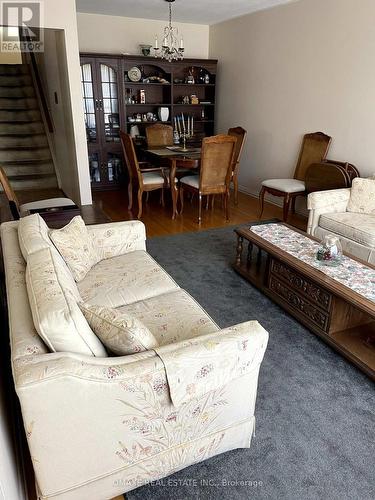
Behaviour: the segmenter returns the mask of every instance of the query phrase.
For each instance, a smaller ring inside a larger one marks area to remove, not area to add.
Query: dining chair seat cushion
[[[191,176],[182,177],[180,180],[181,185],[182,184],[185,184],[194,188],[199,189],[199,175],[193,175]]]
[[[40,210],[44,209],[61,207],[70,206],[75,206],[75,203],[71,199],[67,198],[53,198],[49,199],[40,200],[23,204],[20,207],[20,212],[21,216],[28,214],[32,210]]]
[[[137,353],[149,350],[159,346],[159,345],[152,333],[139,319],[126,312],[122,312],[117,309],[95,305],[89,305],[81,302],[79,305],[87,321],[94,332],[106,347],[113,353],[120,356]]]
[[[149,185],[156,184],[163,185],[164,183],[164,178],[162,174],[157,172],[142,172],[143,182],[144,185]]]
[[[305,182],[297,179],[269,179],[262,182],[262,186],[268,188],[280,191],[280,192],[291,193],[301,192],[305,191]]]

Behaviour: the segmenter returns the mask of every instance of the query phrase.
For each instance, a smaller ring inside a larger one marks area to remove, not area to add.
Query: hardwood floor
[[[177,233],[200,231],[212,228],[241,224],[259,219],[259,203],[257,198],[239,192],[239,204],[234,206],[233,196],[230,203],[230,221],[226,223],[221,204],[221,200],[217,196],[214,209],[203,210],[201,226],[197,224],[198,212],[197,196],[192,202],[185,199],[183,214],[177,216],[175,220],[171,219],[171,210],[170,194],[166,194],[166,206],[162,207],[159,202],[161,193],[150,193],[148,204],[143,202],[143,214],[141,220],[145,223],[148,237],[176,234]],[[111,220],[116,221],[136,219],[137,205],[133,206],[133,212],[128,211],[127,195],[125,190],[117,190],[115,191],[102,191],[93,193],[94,200]],[[262,218],[264,220],[277,217],[282,220],[282,209],[266,202]],[[306,230],[307,222],[306,218],[296,214],[290,214],[288,222],[301,230]]]

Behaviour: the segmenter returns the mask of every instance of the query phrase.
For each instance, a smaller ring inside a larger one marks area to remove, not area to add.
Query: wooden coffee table
[[[237,237],[237,252],[234,269],[313,332],[375,380],[375,267],[346,254],[341,265],[333,269],[323,266],[315,260],[315,253],[318,246],[318,241],[304,233],[283,223],[253,224],[247,228],[236,229]]]

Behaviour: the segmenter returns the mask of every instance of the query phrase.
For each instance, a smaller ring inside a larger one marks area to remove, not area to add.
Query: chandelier
[[[178,29],[172,25],[172,3],[176,0],[164,0],[169,3],[169,25],[164,28],[163,40],[160,55],[161,58],[165,59],[170,62],[173,60],[182,60],[184,51],[184,42],[182,37],[178,41]],[[160,49],[158,43],[158,39],[156,36],[155,40],[155,44],[154,48],[156,57],[157,57]]]

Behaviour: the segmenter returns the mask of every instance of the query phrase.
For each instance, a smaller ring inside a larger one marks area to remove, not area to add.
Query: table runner
[[[344,255],[340,265],[336,267],[331,267],[320,264],[315,257],[320,244],[310,238],[299,233],[279,223],[270,223],[250,227],[250,230],[259,236],[283,250],[290,255],[317,269],[336,281],[349,288],[367,299],[375,302],[375,270]]]

